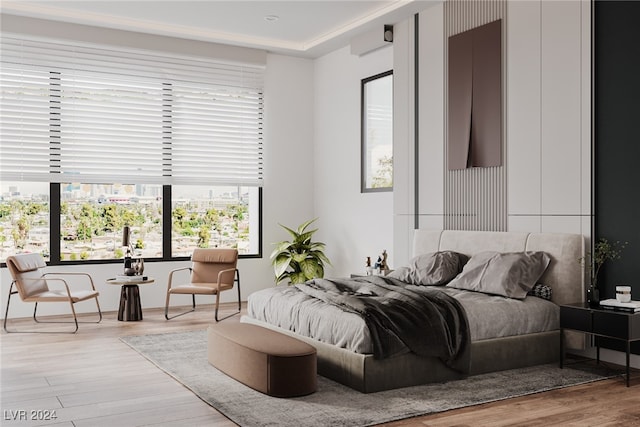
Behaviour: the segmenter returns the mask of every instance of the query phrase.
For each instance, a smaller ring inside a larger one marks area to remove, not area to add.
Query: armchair
[[[103,319],[98,299],[99,294],[96,290],[91,275],[84,273],[66,273],[46,272],[46,263],[40,254],[30,253],[9,256],[6,261],[8,269],[13,279],[9,291],[3,327],[6,332],[47,332],[45,331],[11,331],[7,329],[7,322],[12,295],[18,294],[21,300],[28,303],[35,303],[33,318],[36,323],[70,323],[68,322],[44,322],[37,319],[37,313],[38,303],[45,302],[69,302],[76,330],[70,331],[55,331],[60,332],[76,333],[78,329],[78,322],[74,304],[91,299],[95,299],[99,317],[99,321],[90,323],[98,323]],[[72,276],[87,278],[90,286],[89,290],[71,290],[70,284]],[[58,285],[56,290],[53,285]]]
[[[240,313],[241,307],[241,296],[239,272],[237,268],[238,251],[234,249],[194,249],[191,259],[192,263],[191,267],[180,268],[172,270],[169,274],[165,308],[165,318],[169,320],[196,310],[195,295],[216,295],[214,317],[216,321],[223,320],[233,315]],[[238,311],[218,320],[219,299],[221,292],[232,289],[237,282],[238,293]],[[190,294],[192,298],[192,309],[169,317],[170,296],[174,294]],[[174,274],[181,271],[189,271],[189,282],[177,285],[173,283]]]

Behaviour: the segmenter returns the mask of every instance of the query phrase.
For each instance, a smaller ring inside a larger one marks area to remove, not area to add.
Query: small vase
[[[590,286],[587,291],[587,300],[589,304],[590,307],[598,307],[600,302],[599,291],[598,287]]]

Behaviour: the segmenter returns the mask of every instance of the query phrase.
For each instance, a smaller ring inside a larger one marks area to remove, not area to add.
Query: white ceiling
[[[380,27],[381,35],[384,24],[394,24],[442,0],[391,0],[379,1],[357,0],[287,0],[283,1],[253,0],[220,1],[216,0],[134,0],[71,0],[1,0],[0,7],[2,13],[12,14],[157,34],[264,49],[274,52],[306,57],[317,57],[337,48],[347,45],[351,37]],[[266,20],[266,16],[277,16],[277,20],[272,21]]]

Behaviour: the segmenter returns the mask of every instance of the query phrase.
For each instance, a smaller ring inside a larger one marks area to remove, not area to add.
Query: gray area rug
[[[308,396],[287,399],[270,397],[245,386],[222,373],[208,363],[206,330],[192,332],[123,337],[123,341],[196,394],[201,399],[243,427],[264,426],[365,426],[499,400],[600,380],[609,377],[605,372],[597,372],[592,368],[571,368],[559,369],[557,365],[542,365],[533,367],[473,376],[463,380],[400,389],[368,394],[361,393],[323,377],[318,376],[318,392]]]

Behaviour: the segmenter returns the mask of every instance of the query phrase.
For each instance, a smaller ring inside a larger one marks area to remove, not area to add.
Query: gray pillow
[[[419,255],[411,259],[408,266],[398,268],[387,275],[387,277],[395,278],[404,282],[416,285],[443,285],[447,283],[457,275],[468,258],[464,255],[451,251],[444,251]]]
[[[514,252],[510,253],[488,252],[482,252],[473,256],[464,267],[462,272],[446,286],[454,288],[468,290],[497,295],[518,299],[524,299],[528,293],[533,287],[549,265],[550,259],[549,255],[543,252]]]

